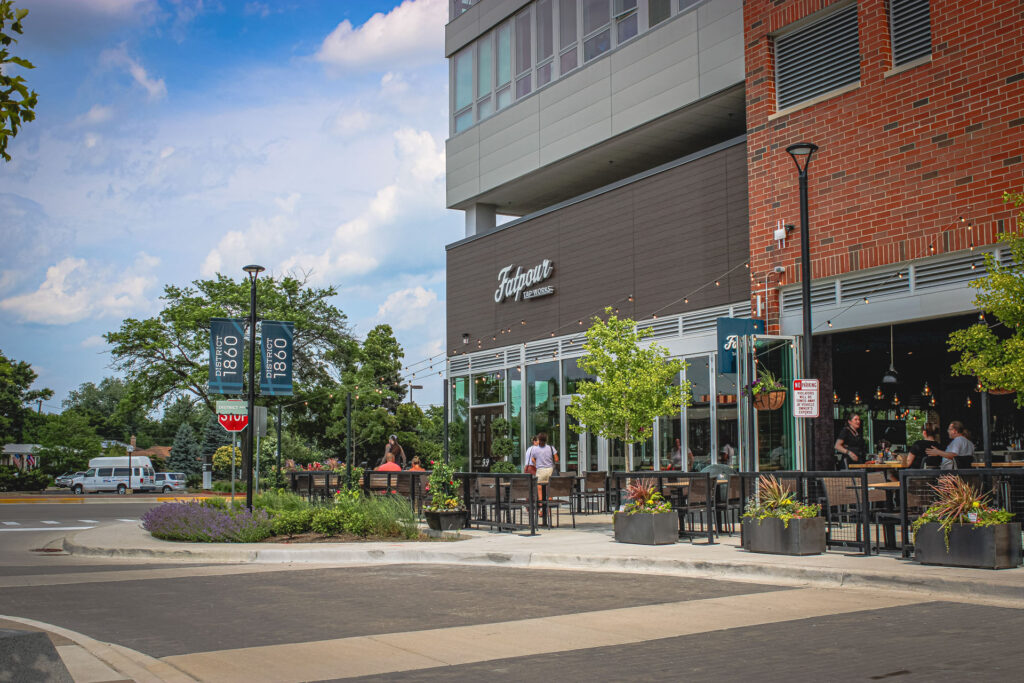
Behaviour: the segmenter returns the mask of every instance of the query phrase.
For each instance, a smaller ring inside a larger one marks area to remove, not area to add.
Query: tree
[[[121,378],[109,377],[104,379],[97,385],[91,382],[82,383],[77,389],[71,391],[63,402],[63,409],[75,411],[87,418],[98,434],[103,438],[120,440],[127,442],[133,435],[137,436],[139,448],[146,448],[152,445],[154,436],[160,427],[148,417],[145,407],[136,402],[128,382]]]
[[[212,457],[220,447],[231,444],[231,438],[229,434],[220,424],[216,415],[211,413],[203,429],[203,437],[200,449],[201,461],[213,463]]]
[[[195,437],[195,433],[188,423],[182,423],[175,436],[167,463],[169,471],[182,472],[189,475],[201,473],[200,449]]]
[[[232,472],[232,452],[234,452],[234,457],[235,473],[236,477],[241,475],[242,456],[240,448],[234,447],[227,445],[220,448],[214,453],[213,466],[214,470],[218,475],[230,477]]]
[[[32,385],[38,377],[29,364],[23,361],[15,361],[8,358],[0,350],[0,445],[13,442],[18,443],[23,442],[24,434],[31,415],[35,412],[30,406],[40,400],[47,400],[53,396],[53,392],[48,388],[32,390]]]
[[[7,153],[8,140],[16,136],[22,123],[33,121],[35,117],[34,109],[38,98],[36,91],[29,91],[23,76],[10,76],[10,64],[27,69],[33,69],[34,65],[28,61],[10,54],[7,48],[18,41],[11,34],[21,35],[23,31],[22,21],[30,11],[26,9],[14,9],[10,0],[0,0],[0,157],[9,162],[12,157]]]
[[[123,371],[150,406],[180,395],[190,395],[214,412],[216,395],[211,395],[207,389],[210,317],[244,318],[249,315],[250,283],[246,277],[237,280],[218,274],[215,279],[194,281],[189,287],[165,286],[162,311],[155,317],[142,320],[130,318],[123,321],[119,330],[105,334],[105,339],[111,344],[114,367]],[[298,395],[333,383],[350,361],[356,347],[349,334],[346,316],[328,301],[338,293],[334,287],[312,288],[305,281],[289,277],[264,277],[257,281],[258,312],[262,318],[295,322],[294,359],[294,377]],[[291,397],[264,399],[268,406]]]
[[[192,429],[194,433],[203,430],[207,412],[197,405],[195,399],[180,395],[175,401],[166,407],[162,416],[159,433],[161,442],[166,443],[175,437],[181,425],[188,424]]]
[[[985,390],[1007,390],[1016,392],[1016,406],[1024,408],[1024,283],[1024,210],[1017,216],[1017,229],[999,235],[1000,242],[1008,245],[1013,257],[1013,265],[1000,265],[991,253],[985,255],[986,275],[968,284],[977,291],[974,302],[978,308],[994,318],[951,333],[948,342],[951,351],[960,352],[960,359],[951,367],[954,375],[975,376]],[[1024,205],[1024,192],[1003,194],[1004,201],[1018,207]]]
[[[581,382],[578,386],[578,394],[566,410],[580,422],[569,427],[578,433],[588,431],[604,438],[621,440],[626,443],[638,443],[650,437],[654,421],[661,416],[676,415],[690,399],[690,386],[687,381],[680,387],[674,385],[675,378],[687,365],[682,361],[668,358],[668,350],[656,344],[642,345],[643,339],[653,334],[650,329],[638,330],[634,321],[627,318],[619,319],[610,307],[605,309],[607,322],[596,316],[586,334],[585,355],[577,361],[579,367],[596,377],[596,381]]]
[[[100,456],[101,452],[100,438],[84,416],[73,411],[66,411],[58,415],[51,416],[39,430],[39,442],[41,447],[37,452],[41,469],[50,474],[56,476],[68,471],[76,471],[85,469],[90,459]]]
[[[359,367],[359,384],[364,387],[373,385],[382,396],[381,404],[390,414],[395,414],[406,394],[406,388],[401,375],[403,351],[390,326],[386,324],[380,324],[370,330],[362,344],[358,355]]]

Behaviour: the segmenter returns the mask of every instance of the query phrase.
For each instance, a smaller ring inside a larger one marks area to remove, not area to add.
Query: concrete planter
[[[614,537],[617,542],[650,545],[672,544],[678,541],[678,516],[674,511],[663,513],[642,513],[628,514],[620,512],[616,513],[613,519]]]
[[[423,513],[429,528],[436,531],[456,531],[464,527],[466,518],[466,510],[456,510],[454,511],[425,511]]]
[[[779,518],[753,519],[743,519],[742,524],[742,547],[752,552],[787,555],[811,555],[824,553],[826,549],[826,538],[825,519],[820,517],[801,519],[790,519],[788,527]]]
[[[984,527],[977,527],[971,524],[954,524],[950,530],[948,552],[946,546],[944,533],[939,523],[923,524],[914,537],[915,559],[922,564],[994,569],[1014,568],[1022,564],[1021,523],[1013,523]]]

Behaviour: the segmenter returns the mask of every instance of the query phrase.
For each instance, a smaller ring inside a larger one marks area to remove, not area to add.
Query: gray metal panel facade
[[[748,300],[750,295],[749,272],[743,265],[748,260],[746,145],[742,143],[537,216],[490,234],[450,246],[447,253],[447,321],[448,351],[478,351],[477,338],[485,349],[515,344],[584,329],[576,323],[607,305],[618,305],[622,314],[643,319],[655,312],[666,315]],[[548,258],[554,263],[554,275],[542,284],[555,286],[555,295],[524,301],[493,302],[499,270],[512,263],[527,269]],[[710,285],[690,297],[689,303],[673,302],[706,284]],[[473,344],[463,348],[462,334],[469,333]],[[713,280],[734,269],[715,286]],[[500,335],[498,330],[509,328],[512,333]],[[632,293],[635,302],[625,300]]]

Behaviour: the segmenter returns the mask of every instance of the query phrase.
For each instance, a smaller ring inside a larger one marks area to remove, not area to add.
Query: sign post
[[[233,505],[235,494],[235,488],[236,470],[235,461],[237,434],[245,429],[248,424],[247,403],[239,399],[217,401],[216,405],[218,421],[224,429],[232,433],[231,470],[231,499]]]
[[[819,380],[815,379],[793,379],[793,413],[794,417],[803,418],[815,418],[819,417]]]

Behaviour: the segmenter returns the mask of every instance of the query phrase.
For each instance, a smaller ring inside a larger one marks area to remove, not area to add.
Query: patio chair
[[[850,539],[835,539],[836,531],[842,531],[845,524],[852,524],[855,530],[855,538],[853,542],[859,544],[864,543],[862,535],[861,520],[863,500],[858,485],[859,479],[843,477],[824,477],[823,481],[825,492],[825,502],[823,507],[829,543],[838,543],[849,542]]]
[[[724,495],[716,496],[715,507],[719,520],[719,532],[723,527],[727,524],[730,536],[734,531],[735,520],[729,513],[736,512],[737,517],[742,511],[743,504],[741,490],[741,479],[737,476],[729,476],[727,484],[721,484],[717,487],[720,494],[724,491]]]
[[[556,518],[560,523],[560,510],[563,505],[567,505],[572,516],[572,524],[575,529],[575,509],[572,503],[575,481],[574,477],[568,476],[550,477],[547,487],[547,497],[539,503],[547,515],[548,525],[551,526],[551,511],[555,512]],[[553,526],[559,526],[558,522]]]
[[[690,533],[695,531],[694,517],[700,514],[702,531],[704,527],[705,513],[707,512],[708,496],[712,494],[709,489],[707,477],[699,476],[690,479],[684,506],[677,509],[680,517],[680,530],[684,530],[684,521],[689,521]],[[711,520],[706,520],[710,524]]]
[[[512,478],[510,486],[507,504],[509,522],[527,527],[530,522],[530,516],[537,514],[537,507],[530,505],[531,490],[536,491],[534,484],[530,478],[522,477]]]
[[[607,473],[603,471],[599,472],[587,472],[583,481],[583,489],[575,493],[579,502],[581,513],[585,508],[588,514],[593,506],[594,512],[599,512],[605,509],[606,497]]]

